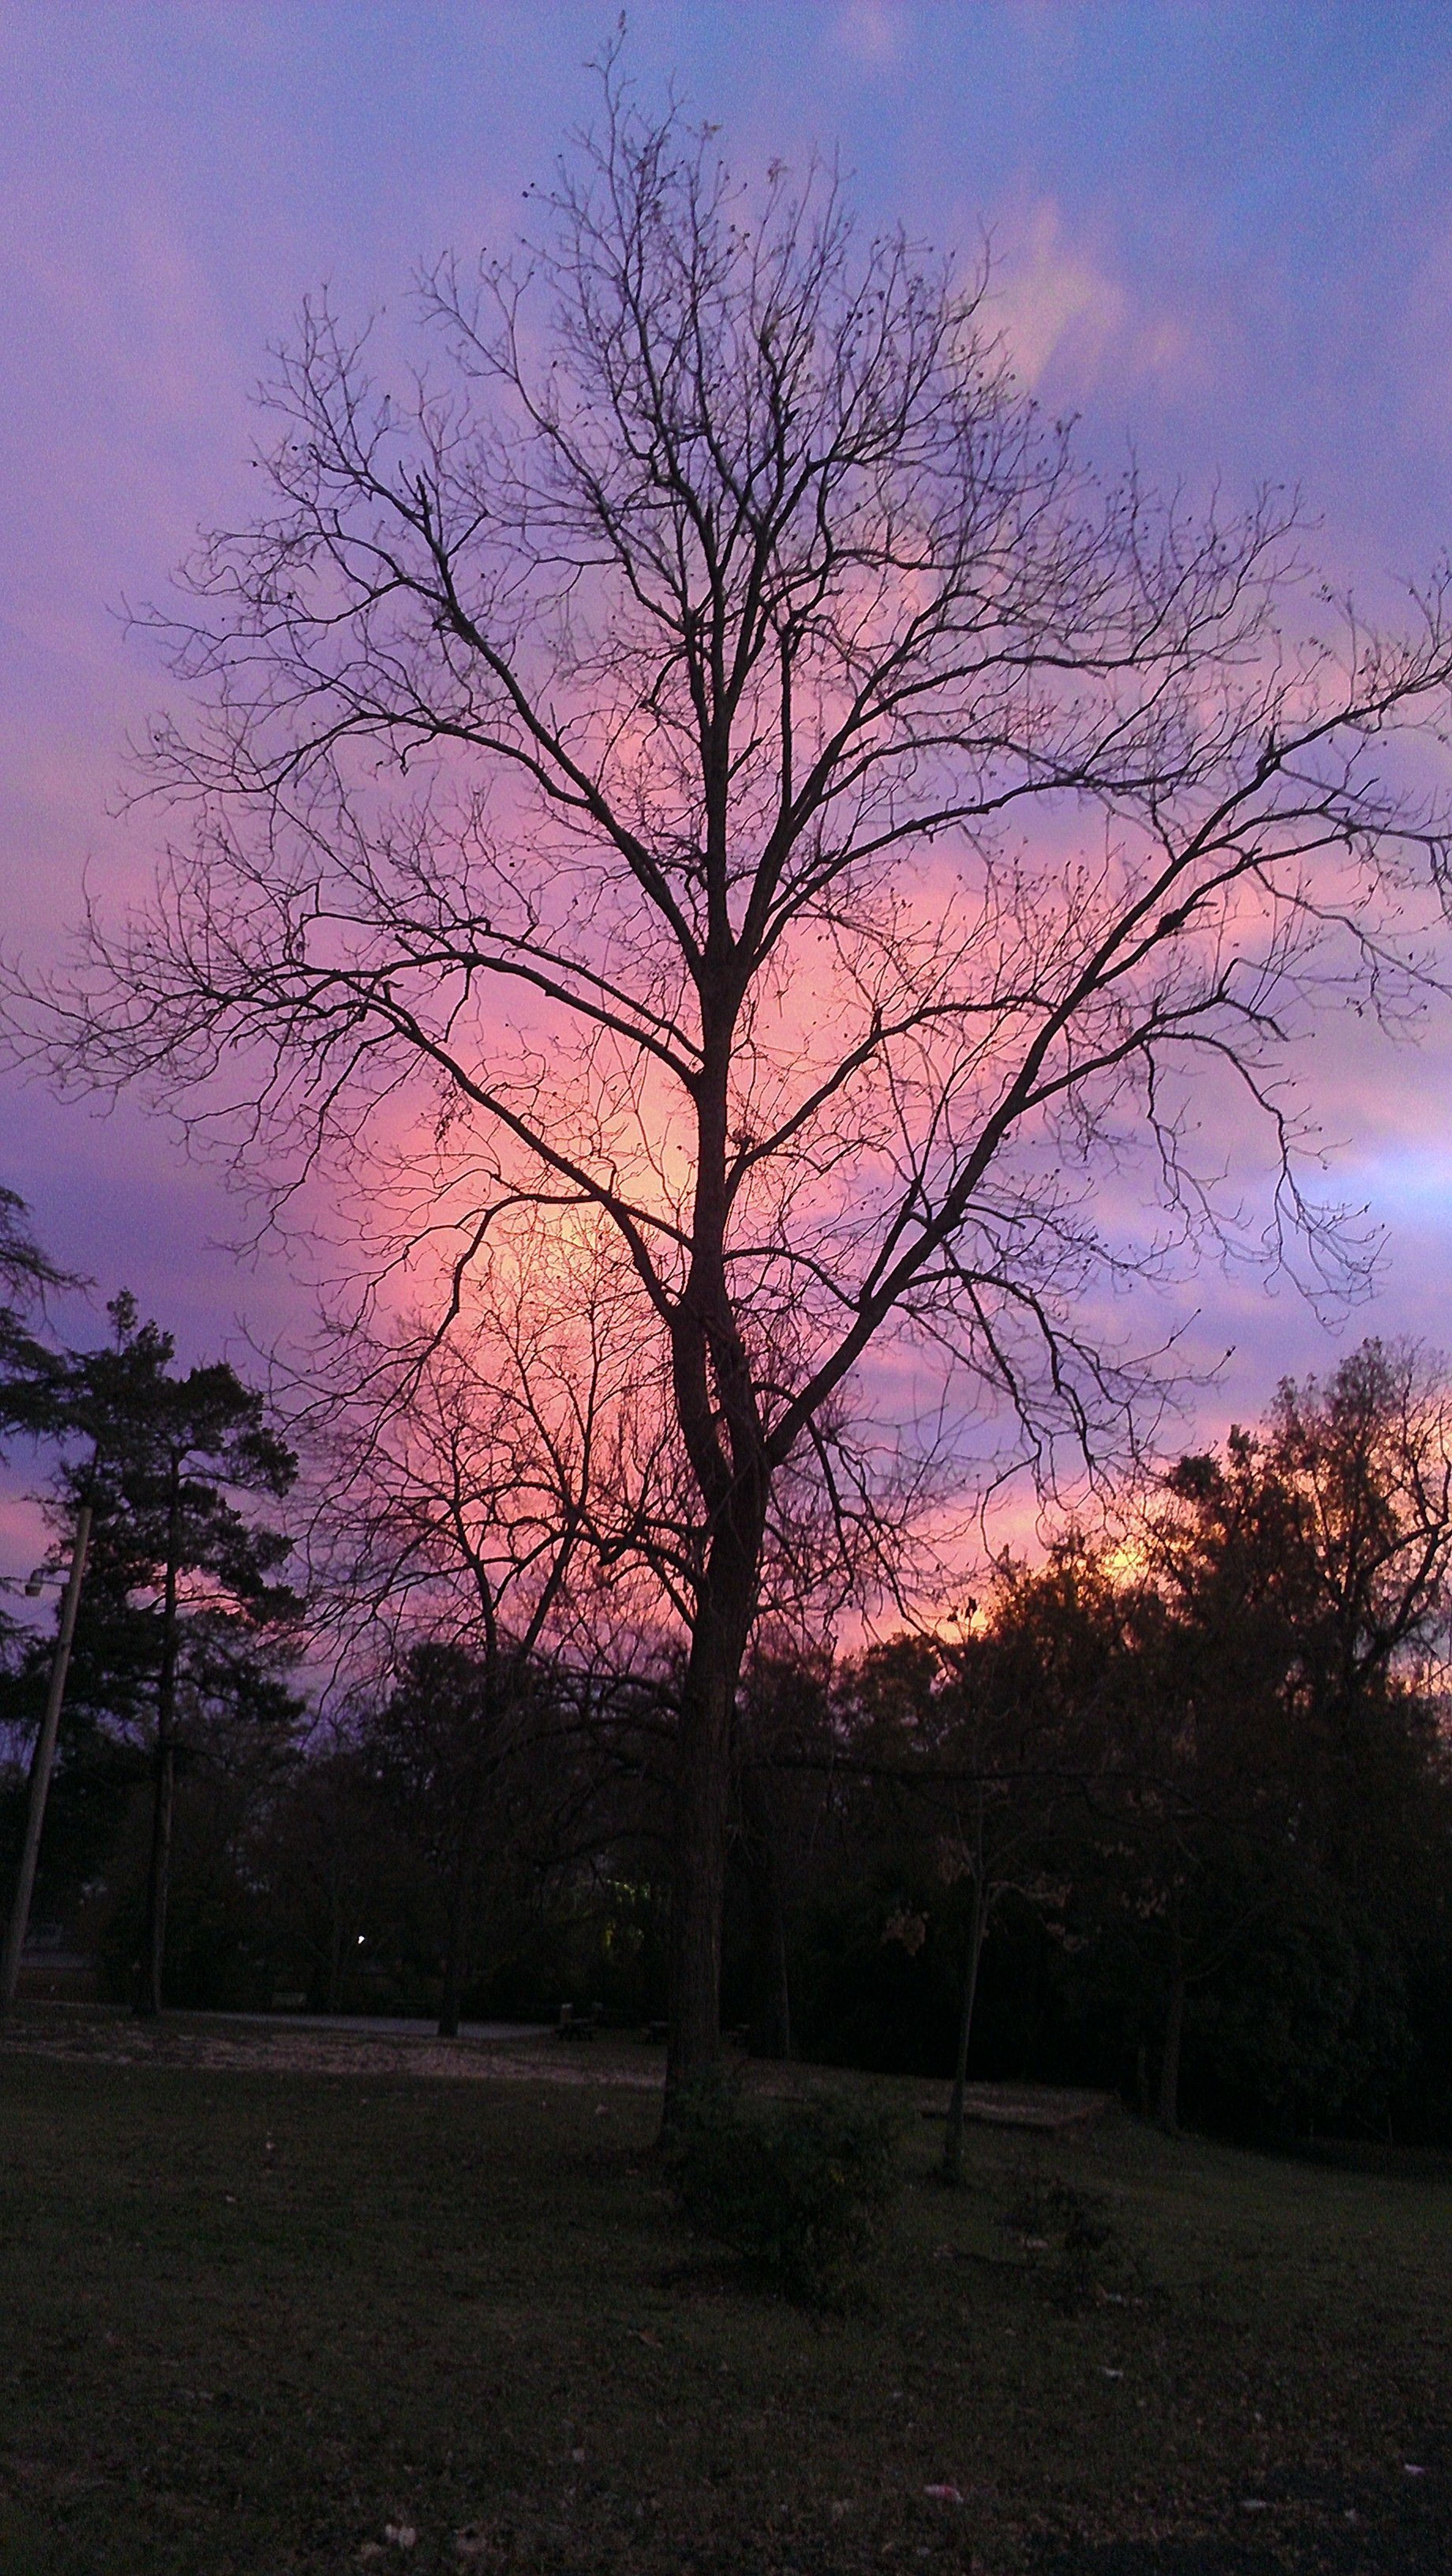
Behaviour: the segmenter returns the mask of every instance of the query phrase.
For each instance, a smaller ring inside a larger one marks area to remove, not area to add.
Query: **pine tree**
[[[114,1339],[107,1349],[62,1355],[32,1427],[71,1444],[57,1475],[57,1518],[65,1531],[89,1507],[92,1538],[74,1668],[73,1705],[108,1735],[150,1736],[152,1806],[144,1937],[135,1998],[138,2012],[151,2016],[162,2009],[169,1877],[178,1752],[188,1715],[201,1722],[218,1712],[286,1723],[298,1706],[286,1678],[300,1602],[281,1576],[292,1542],[254,1509],[286,1495],[296,1478],[297,1458],[266,1421],[265,1399],[223,1361],[175,1372],[173,1338],[153,1322],[139,1322],[135,1300],[125,1291],[108,1304]]]

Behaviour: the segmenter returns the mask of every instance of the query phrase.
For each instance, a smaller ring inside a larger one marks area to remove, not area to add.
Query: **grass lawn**
[[[474,2082],[178,2066],[0,2054],[0,2571],[9,2576],[309,2576],[354,2569],[700,2570],[1013,2569],[1447,2571],[1452,2565],[1452,2187],[1445,2179],[1318,2169],[1156,2135],[1118,2117],[1077,2137],[974,2131],[969,2190],[949,2195],[932,2178],[941,2131],[918,2116],[923,2086],[882,2087],[903,2103],[907,2189],[860,2311],[815,2318],[765,2294],[689,2241],[651,2159],[655,2095],[606,2084],[607,2051],[584,2084],[550,2083],[546,2041],[534,2076]],[[1076,2213],[1103,2242],[1065,2256]]]

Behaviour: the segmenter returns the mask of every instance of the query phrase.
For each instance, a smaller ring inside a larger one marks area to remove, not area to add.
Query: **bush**
[[[1030,2174],[1006,2212],[1004,2225],[1030,2239],[1046,2243],[1058,2240],[1058,2259],[1050,2279],[1053,2302],[1066,2314],[1077,2314],[1096,2305],[1102,2290],[1101,2272],[1117,2269],[1119,2253],[1118,2234],[1108,2216],[1109,2202],[1104,2194],[1081,2189],[1057,2179]]]
[[[818,2305],[838,2295],[879,2230],[896,2188],[895,2133],[888,2115],[838,2094],[815,2094],[796,2102],[752,2105],[730,2081],[712,2076],[688,2086],[672,2111],[668,2153],[680,2206],[697,2232],[725,2244],[799,2300]]]

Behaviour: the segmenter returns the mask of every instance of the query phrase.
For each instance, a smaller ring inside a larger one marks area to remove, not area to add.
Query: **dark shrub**
[[[798,2299],[818,2304],[839,2294],[881,2225],[896,2188],[893,2124],[884,2112],[832,2092],[789,2102],[753,2104],[728,2080],[712,2076],[689,2086],[673,2110],[668,2149],[679,2203],[695,2230],[728,2246]]]
[[[1102,2274],[1116,2272],[1120,2262],[1119,2236],[1108,2214],[1107,2196],[1039,2175],[1029,2175],[1006,2212],[1003,2224],[1033,2240],[1058,2244],[1058,2259],[1051,2275],[1051,2296],[1065,2313],[1076,2314],[1096,2304],[1103,2287]]]

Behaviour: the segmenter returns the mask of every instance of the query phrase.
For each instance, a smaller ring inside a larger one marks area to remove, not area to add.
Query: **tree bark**
[[[987,1915],[985,1880],[981,1852],[974,1879],[974,1890],[954,2079],[944,2139],[943,2174],[946,2181],[958,2186],[964,2181],[964,2143],[966,2074],[980,1962]]]
[[[140,2017],[158,2018],[163,2008],[163,1979],[174,1800],[175,1755],[174,1734],[177,1655],[177,1591],[180,1515],[180,1467],[172,1465],[163,1605],[162,1647],[157,1696],[156,1774],[141,1973],[135,2008]]]
[[[730,1581],[707,1585],[693,1632],[680,1711],[674,1803],[668,1997],[667,2106],[680,2087],[719,2058],[721,1941],[730,1805],[732,1720],[751,1614],[755,1567],[753,1559],[747,1581],[736,1568]]]

